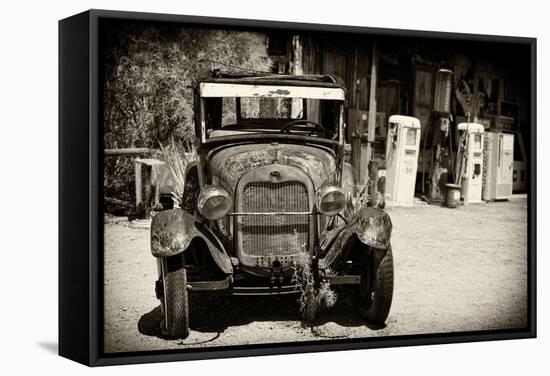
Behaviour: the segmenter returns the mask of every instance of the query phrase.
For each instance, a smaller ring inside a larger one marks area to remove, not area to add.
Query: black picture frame
[[[515,339],[536,337],[536,84],[536,39],[532,38],[435,32],[250,20],[100,10],[90,10],[59,21],[59,286],[59,355],[90,366],[172,361],[359,349]],[[105,354],[102,347],[103,307],[102,259],[103,255],[102,182],[103,159],[101,118],[98,43],[100,19],[115,19],[156,23],[182,23],[218,27],[288,29],[303,31],[319,31],[367,34],[372,36],[423,37],[457,40],[501,42],[522,44],[529,47],[531,63],[530,82],[530,136],[528,194],[528,326],[524,329],[382,337],[363,339],[329,340],[321,342],[288,343],[127,353]]]

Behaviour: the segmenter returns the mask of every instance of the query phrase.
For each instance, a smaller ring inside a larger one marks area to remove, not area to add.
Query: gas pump
[[[482,201],[483,171],[484,125],[473,123],[460,123],[457,127],[459,134],[459,149],[457,154],[461,156],[457,161],[457,165],[455,171],[457,171],[459,180],[457,184],[462,186],[462,196],[465,204],[472,203],[478,203]]]
[[[418,164],[418,160],[421,128],[420,121],[413,117],[397,115],[392,115],[389,119],[389,123],[386,148],[386,177],[385,198],[388,205],[412,206],[413,201]]]
[[[513,187],[513,171],[514,135],[500,132],[487,132],[485,143],[485,169],[486,173],[485,180],[484,192],[483,196],[484,200],[502,200],[511,198]]]

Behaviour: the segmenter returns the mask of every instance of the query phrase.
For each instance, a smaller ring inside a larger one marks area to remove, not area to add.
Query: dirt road
[[[218,297],[207,303],[193,301],[191,305],[198,308],[191,313],[192,333],[186,340],[165,340],[159,336],[160,308],[154,292],[154,283],[157,277],[156,264],[149,250],[149,229],[145,223],[130,223],[124,218],[107,218],[105,229],[105,322],[104,343],[106,352],[176,349],[201,346],[218,346],[380,336],[465,331],[525,327],[527,315],[527,199],[516,198],[508,202],[471,205],[454,210],[436,206],[421,206],[387,209],[395,225],[392,239],[395,267],[395,284],[393,305],[385,328],[377,330],[370,328],[342,301],[333,309],[324,313],[322,323],[313,329],[304,328],[297,314],[296,297],[245,298],[241,297],[224,298]]]

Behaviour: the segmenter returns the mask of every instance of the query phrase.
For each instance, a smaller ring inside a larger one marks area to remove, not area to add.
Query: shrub
[[[337,299],[337,294],[331,289],[329,284],[322,282],[317,287],[316,285],[311,266],[310,257],[306,251],[302,251],[299,255],[297,265],[294,272],[294,277],[300,289],[300,296],[298,300],[300,313],[305,321],[305,325],[312,325],[320,312],[324,309],[333,307],[336,303]]]
[[[238,31],[185,28],[174,26],[145,28],[131,24],[123,27],[116,25],[107,26],[103,37],[103,104],[104,148],[144,147],[156,149],[159,143],[166,145],[173,139],[177,144],[191,145],[195,142],[194,124],[193,86],[201,76],[205,76],[210,70],[238,71],[242,68],[258,71],[270,71],[272,63],[267,54],[265,34]],[[113,158],[105,160],[104,186],[106,195],[129,198],[133,195],[133,163],[127,158]]]

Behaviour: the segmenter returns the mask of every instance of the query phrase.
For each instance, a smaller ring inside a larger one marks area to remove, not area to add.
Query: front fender
[[[186,211],[179,209],[173,209],[160,212],[153,219],[151,225],[151,252],[154,257],[168,257],[176,255],[187,250],[193,240],[200,237],[205,243],[214,261],[224,273],[229,274],[233,272],[230,258],[225,251],[220,241],[207,229],[202,227],[195,217],[190,214]]]
[[[362,243],[376,250],[381,251],[382,257],[390,246],[392,228],[393,226],[390,218],[388,214],[380,208],[370,207],[364,207],[355,213],[350,219],[347,225],[339,232],[334,241],[329,244],[329,249],[327,250],[323,259],[319,260],[319,267],[322,269],[329,267],[340,255],[350,240],[355,237]]]
[[[347,227],[352,233],[356,234],[360,241],[365,244],[378,249],[387,249],[390,245],[391,232],[393,227],[390,216],[382,209],[374,207],[364,207],[354,214],[349,222]]]

